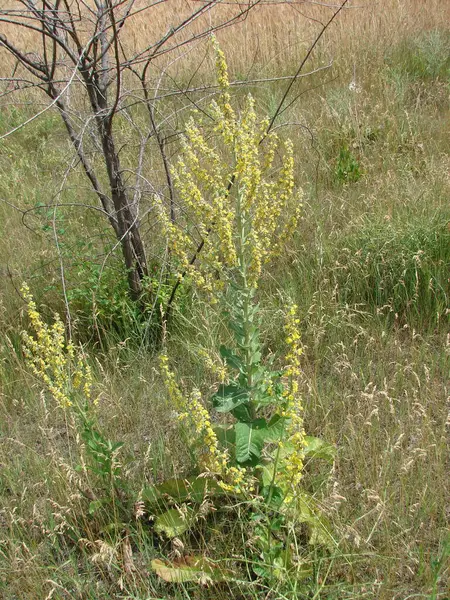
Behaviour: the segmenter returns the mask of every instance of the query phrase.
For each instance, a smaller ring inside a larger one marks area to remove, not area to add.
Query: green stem
[[[285,432],[286,428],[286,422],[287,421],[283,420],[282,430],[280,435],[279,442],[275,459],[273,465],[274,465],[272,478],[270,484],[269,493],[266,502],[268,506],[272,498],[275,481],[279,460],[281,448],[281,443],[284,439]]]
[[[244,218],[241,201],[241,195],[238,191],[237,200],[237,220],[239,241],[238,242],[238,253],[239,267],[241,279],[241,288],[244,300],[243,313],[244,347],[245,345],[244,358],[244,362],[247,380],[247,386],[249,393],[249,410],[252,421],[256,418],[256,408],[252,396],[252,388],[253,384],[251,371],[252,367],[252,358],[250,348],[250,330],[251,324],[249,319],[251,296],[251,290],[248,281],[248,276],[247,271],[248,267],[245,252],[246,235]]]

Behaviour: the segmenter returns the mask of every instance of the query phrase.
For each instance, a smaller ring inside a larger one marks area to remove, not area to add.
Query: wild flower
[[[213,125],[198,113],[187,122],[181,155],[172,171],[174,184],[184,211],[173,223],[159,199],[155,198],[160,207],[161,218],[173,257],[177,260],[181,270],[187,272],[198,285],[211,292],[223,289],[236,278],[238,272],[246,271],[247,284],[256,289],[264,265],[279,253],[282,242],[296,227],[301,206],[300,193],[294,191],[294,167],[292,142],[288,141],[282,144],[274,132],[268,133],[268,120],[258,120],[253,97],[248,95],[241,113],[236,113],[231,106],[227,68],[223,53],[215,42],[217,75],[220,91],[219,98],[209,106],[209,115],[214,121]],[[191,265],[191,258],[200,240],[191,237],[192,223],[203,242],[201,258]],[[277,154],[282,156],[277,176],[274,162]]]
[[[186,411],[180,415],[181,419],[190,421],[204,448],[202,459],[203,466],[209,471],[220,475],[226,473],[228,459],[227,453],[220,450],[217,436],[212,425],[209,413],[202,403],[201,398],[201,394],[198,389],[194,389],[187,398],[185,405]]]
[[[197,435],[196,441],[202,448],[200,459],[201,467],[210,473],[219,477],[219,484],[224,490],[238,492],[244,491],[250,482],[246,476],[246,468],[230,466],[228,453],[220,449],[219,442],[208,411],[203,404],[200,391],[195,388],[187,397],[183,394],[176,382],[175,375],[170,369],[167,355],[163,353],[160,357],[160,367],[169,397],[175,405],[177,409],[183,411],[177,415],[179,420],[188,422]]]
[[[173,410],[179,415],[179,411],[183,409],[184,403],[184,397],[179,387],[174,374],[169,365],[169,360],[166,353],[162,353],[159,357],[160,372],[162,376]]]
[[[71,341],[66,342],[64,326],[56,314],[53,324],[49,325],[43,321],[27,285],[24,283],[21,290],[27,305],[27,312],[34,335],[22,332],[24,353],[32,371],[50,393],[59,407],[65,411],[69,409],[72,424],[78,429],[77,442],[81,439],[85,443],[83,448],[90,460],[86,467],[96,473],[106,489],[108,500],[114,504],[115,500],[111,491],[121,486],[122,482],[120,475],[122,467],[117,458],[118,451],[123,444],[119,442],[115,443],[104,437],[97,425],[95,410],[96,400],[92,401],[92,374],[91,369],[82,353],[76,349]]]
[[[55,315],[53,324],[49,325],[43,321],[27,284],[23,284],[21,291],[27,305],[27,313],[34,336],[26,332],[22,332],[24,354],[32,371],[42,382],[62,409],[72,407],[74,394],[78,391],[87,399],[91,398],[92,378],[91,369],[82,355],[76,351],[72,341],[66,342],[64,326],[58,315]]]
[[[284,377],[287,381],[284,396],[286,403],[282,416],[287,419],[286,432],[286,438],[289,444],[289,451],[284,460],[284,472],[283,477],[286,483],[292,491],[297,488],[302,478],[305,452],[305,436],[303,414],[303,407],[299,391],[298,379],[300,375],[300,358],[303,352],[300,341],[299,325],[300,321],[297,316],[297,305],[292,305],[288,313],[285,328],[286,342],[289,348],[286,358],[287,365],[284,371]]]
[[[217,392],[211,398],[218,413],[230,413],[236,421],[233,461],[221,448],[207,409],[203,405],[200,392],[196,389],[185,398],[168,366],[167,356],[161,357],[161,369],[173,406],[188,419],[201,442],[203,450],[201,461],[206,470],[219,475],[223,488],[230,491],[253,487],[253,466],[264,461],[264,447],[273,432],[266,418],[269,402],[284,426],[280,443],[286,446],[276,479],[292,497],[301,480],[305,450],[302,405],[298,389],[301,349],[295,305],[290,311],[285,329],[289,349],[282,387],[277,376],[264,366],[259,335],[259,311],[255,296],[264,265],[278,254],[285,240],[296,229],[300,208],[300,196],[295,193],[293,147],[289,140],[282,144],[277,135],[269,131],[269,122],[258,118],[253,97],[248,95],[240,113],[232,108],[226,60],[215,39],[216,69],[220,92],[217,101],[210,103],[209,112],[213,126],[198,113],[187,122],[181,155],[173,169],[173,181],[183,210],[174,223],[160,204],[160,209],[172,256],[197,285],[210,292],[211,301],[223,303],[234,340],[234,348],[221,347],[218,374],[220,381]],[[194,224],[204,247],[199,259],[193,263],[190,258],[200,240],[193,243],[190,234]],[[210,361],[205,357],[211,371]]]

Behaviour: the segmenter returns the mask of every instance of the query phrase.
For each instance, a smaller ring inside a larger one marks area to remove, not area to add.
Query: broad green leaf
[[[245,340],[245,333],[243,327],[239,324],[235,322],[230,322],[229,325],[230,329],[232,330],[235,335],[235,339],[238,344],[243,344]]]
[[[235,423],[236,443],[236,458],[237,462],[242,463],[258,460],[265,442],[267,433],[267,424],[265,419],[258,419],[250,423],[241,422]]]
[[[252,565],[254,572],[258,575],[266,577],[275,578],[281,581],[286,581],[286,573],[291,569],[293,564],[292,555],[292,550],[289,546],[285,548],[282,543],[274,536],[270,534],[270,540],[268,546],[265,551],[262,552],[262,560]]]
[[[212,397],[212,401],[214,406],[218,412],[231,412],[232,410],[248,401],[248,392],[235,383],[225,385],[225,384],[220,385],[218,390]]]
[[[187,556],[175,560],[171,563],[158,559],[153,560],[151,564],[152,568],[164,581],[173,583],[196,582],[204,585],[214,582],[226,581],[231,579],[231,573],[201,556]]]
[[[266,440],[276,442],[280,440],[283,435],[285,431],[286,423],[286,419],[278,414],[273,415],[268,424],[268,428]]]
[[[193,488],[194,483],[186,479],[170,479],[158,485],[158,489],[160,493],[172,499],[176,502],[181,503],[191,499],[191,496],[194,491]]]
[[[273,462],[258,466],[258,471],[261,472],[261,477],[263,488],[269,487],[274,479],[274,470],[275,466]]]
[[[116,442],[118,443],[113,443],[111,448],[112,452],[114,452],[121,448],[124,444],[124,442]]]
[[[226,362],[228,366],[237,370],[241,372],[245,369],[242,361],[240,357],[234,353],[231,349],[229,349],[222,345],[220,348],[220,353],[222,357]]]
[[[142,499],[144,502],[148,502],[151,504],[156,504],[163,498],[162,494],[158,491],[158,486],[155,486],[151,485],[153,486],[148,486],[142,490]]]
[[[271,456],[274,460],[278,455],[278,459],[280,462],[280,469],[282,466],[282,462],[287,456],[291,455],[294,450],[295,450],[294,446],[291,442],[287,441],[283,441],[282,447],[278,448],[276,448],[271,454]]]
[[[238,406],[231,411],[231,413],[235,418],[237,421],[242,422],[248,423],[252,421],[252,415],[251,415],[248,403],[245,403]]]
[[[314,458],[320,458],[326,460],[332,464],[335,458],[336,450],[335,446],[324,441],[319,438],[310,436],[305,436],[306,447],[305,448],[305,455]]]
[[[182,534],[190,528],[194,522],[196,517],[196,512],[191,508],[185,505],[181,511],[174,508],[167,511],[158,516],[155,520],[154,529],[159,535],[164,534],[170,539],[178,536]]]
[[[273,485],[271,480],[266,488],[265,486],[262,490],[262,494],[265,500],[267,506],[272,509],[279,509],[281,508],[286,497],[286,491],[281,487],[277,485]]]

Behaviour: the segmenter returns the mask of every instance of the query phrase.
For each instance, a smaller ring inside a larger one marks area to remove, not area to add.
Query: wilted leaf
[[[186,556],[179,559],[176,559],[169,563],[160,559],[153,560],[151,564],[152,568],[164,581],[173,583],[196,582],[204,585],[210,583],[229,580],[232,577],[230,573],[202,556]]]
[[[178,503],[189,501],[200,503],[209,495],[213,495],[224,492],[214,479],[202,478],[188,478],[186,479],[170,479],[160,484],[148,487],[143,490],[142,495],[143,500],[152,504],[166,504],[171,501]]]
[[[324,441],[319,438],[311,436],[305,436],[306,447],[305,448],[305,455],[314,458],[320,458],[326,460],[331,463],[334,461],[336,450],[335,446]]]
[[[169,538],[173,538],[182,534],[190,528],[195,520],[196,516],[196,512],[190,507],[184,506],[183,510],[171,509],[156,517],[154,526],[155,530],[159,535],[164,534]]]
[[[122,541],[122,548],[123,566],[125,574],[130,574],[135,571],[135,567],[133,559],[133,555],[131,546],[128,536]]]
[[[331,549],[335,549],[336,543],[331,533],[331,525],[329,521],[322,512],[314,498],[304,492],[299,497],[297,503],[297,516],[300,522],[307,524],[311,533],[309,541],[310,545],[323,545]]]

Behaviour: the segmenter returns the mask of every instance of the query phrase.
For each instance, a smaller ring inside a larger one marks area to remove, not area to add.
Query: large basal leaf
[[[311,436],[305,436],[306,447],[305,448],[305,455],[312,458],[318,458],[326,460],[331,463],[333,463],[336,454],[336,450],[335,446],[324,441],[319,438]]]
[[[308,525],[310,532],[309,544],[314,545],[321,545],[325,546],[331,550],[335,549],[336,543],[331,532],[332,530],[330,521],[326,517],[321,510],[317,502],[313,497],[303,491],[297,498],[296,507],[296,515],[299,521]]]
[[[253,462],[257,461],[260,457],[262,449],[266,440],[267,432],[268,428],[265,419],[257,419],[250,423],[241,422],[235,423],[236,443],[236,458],[237,462],[242,463]]]
[[[159,559],[153,560],[151,564],[152,568],[164,581],[173,583],[196,582],[205,585],[216,582],[226,581],[231,579],[231,573],[201,556],[186,556],[175,560],[170,563]]]
[[[196,511],[187,506],[183,506],[183,509],[178,510],[174,508],[167,511],[157,516],[155,520],[154,527],[155,530],[159,535],[164,534],[170,539],[181,535],[189,529],[190,529],[196,518]]]

